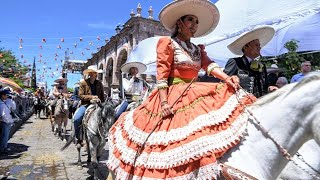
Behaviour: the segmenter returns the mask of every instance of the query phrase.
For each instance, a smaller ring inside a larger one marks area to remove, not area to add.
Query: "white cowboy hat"
[[[56,82],[55,82],[50,86],[55,86],[60,84]]]
[[[99,73],[103,73],[103,70],[100,69],[98,70],[96,65],[89,65],[91,66],[87,66],[89,67],[83,71],[83,74],[89,74],[91,72]]]
[[[227,46],[229,50],[233,53],[237,55],[243,55],[242,49],[245,45],[254,40],[258,39],[260,43],[260,46],[261,48],[265,46],[273,37],[275,33],[275,30],[271,27],[261,27],[244,34],[229,45]]]
[[[75,84],[74,82],[74,88],[79,87],[80,86],[80,82],[76,82]]]
[[[176,22],[182,17],[186,15],[192,15],[196,16],[199,20],[198,28],[193,37],[199,37],[208,34],[214,30],[218,24],[220,16],[219,12],[216,6],[211,2],[207,0],[175,0],[164,7],[159,14],[160,21],[164,27],[170,31],[172,31],[175,26]]]
[[[139,72],[139,74],[140,74],[146,71],[147,67],[146,65],[140,62],[128,62],[124,64],[121,67],[121,71],[124,72],[129,73],[130,68],[134,67],[138,68]]]
[[[275,64],[273,64],[268,68],[267,69],[267,73],[272,73],[281,72],[285,71],[281,68],[277,68],[279,67]]]
[[[62,82],[67,83],[69,81],[67,79],[62,77],[61,75],[59,78],[54,81],[54,82],[58,83],[62,81]]]

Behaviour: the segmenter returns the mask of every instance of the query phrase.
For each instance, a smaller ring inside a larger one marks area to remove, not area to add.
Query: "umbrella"
[[[269,44],[262,49],[262,54],[268,56],[277,56],[282,54],[287,53],[287,49],[284,48],[285,43],[291,40],[296,40],[298,45],[297,51],[315,51],[320,50],[320,35],[319,31],[320,27],[320,12],[319,12],[311,16],[306,17],[282,29],[277,32],[275,36]]]
[[[206,36],[200,38],[196,38],[192,40],[195,44],[206,44],[206,51],[209,57],[213,59],[218,59],[226,63],[229,58],[233,58],[237,56],[230,52],[227,46],[243,34],[256,28],[262,26],[271,26],[277,30],[282,29],[306,17],[314,15],[320,11],[320,5],[319,0],[271,0],[267,1],[261,0],[223,0],[217,2],[216,5],[219,10],[221,19],[216,29]],[[263,52],[264,48],[262,50],[262,55],[268,55]]]
[[[8,86],[12,88],[13,90],[18,92],[18,93],[22,92],[23,89],[15,82],[12,80],[8,78],[6,78],[0,77],[0,85],[2,85],[4,87]]]
[[[139,62],[143,63],[147,65],[147,70],[143,73],[146,74],[150,74],[155,75],[156,73],[156,55],[157,57],[156,48],[157,44],[161,36],[156,36],[158,37],[153,37],[142,40],[132,51],[129,55],[128,60],[125,62]]]
[[[129,55],[128,58],[129,59],[125,62],[141,62],[147,65],[147,69],[143,74],[157,75],[156,74],[156,61],[157,55],[156,50],[157,44],[161,36],[156,36],[158,37],[153,37],[142,40],[132,51]],[[215,59],[213,60],[221,66],[223,66],[225,62],[218,59]]]

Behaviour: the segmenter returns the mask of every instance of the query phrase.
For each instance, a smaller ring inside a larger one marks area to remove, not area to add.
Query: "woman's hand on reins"
[[[238,90],[240,87],[239,83],[240,81],[238,77],[234,75],[235,76],[229,76],[229,77],[225,79],[225,83],[230,86],[234,88],[236,90]]]
[[[162,109],[161,114],[163,118],[164,118],[172,114],[173,114],[172,107],[167,103],[163,103],[165,104],[161,104],[161,111]]]

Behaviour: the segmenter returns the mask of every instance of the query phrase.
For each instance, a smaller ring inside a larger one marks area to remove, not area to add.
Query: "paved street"
[[[13,150],[6,156],[0,155],[0,180],[6,172],[10,172],[9,179],[52,179],[56,180],[68,179],[72,180],[77,179],[89,179],[93,172],[87,164],[86,161],[87,159],[86,152],[83,152],[84,148],[82,148],[82,159],[83,169],[78,169],[77,165],[77,150],[74,144],[71,144],[65,151],[60,151],[60,148],[66,143],[55,137],[51,130],[49,119],[36,119],[33,115],[14,135],[9,141],[9,147]],[[100,179],[105,179],[107,172],[106,162],[108,154],[108,152],[104,151],[99,164],[100,175]],[[68,129],[68,134],[70,134],[71,123],[69,120]]]

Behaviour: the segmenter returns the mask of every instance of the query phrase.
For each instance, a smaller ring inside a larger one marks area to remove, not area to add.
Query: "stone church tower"
[[[145,18],[141,16],[142,8],[140,3],[137,8],[137,14],[132,10],[130,14],[130,18],[124,25],[119,25],[115,28],[116,34],[108,40],[106,40],[106,44],[97,52],[93,54],[91,59],[89,59],[85,66],[85,68],[91,65],[97,65],[98,69],[102,69],[104,72],[98,75],[98,79],[101,80],[104,86],[104,91],[109,95],[121,88],[120,81],[121,75],[120,68],[127,60],[128,56],[131,52],[139,43],[141,41],[147,38],[157,36],[163,36],[170,35],[170,32],[165,29],[158,21],[153,19],[153,10],[151,6],[148,10],[149,16]],[[147,78],[144,75],[143,78]]]

